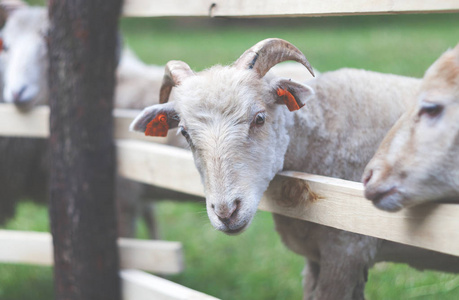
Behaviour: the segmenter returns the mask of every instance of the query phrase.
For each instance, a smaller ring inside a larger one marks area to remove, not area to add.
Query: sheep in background
[[[1,32],[2,46],[0,61],[3,88],[4,102],[12,103],[24,113],[36,106],[47,104],[49,95],[47,78],[48,66],[47,48],[45,37],[49,26],[46,9],[42,7],[31,7],[20,1],[1,1],[0,6],[0,14],[4,19],[0,21],[5,24]],[[16,204],[21,199],[31,199],[45,204],[48,197],[48,161],[47,141],[43,139],[27,138],[0,137],[0,208],[0,224],[13,216]],[[163,68],[145,65],[129,50],[124,50],[116,73],[117,83],[115,93],[115,108],[141,108],[158,102],[157,97],[163,75]],[[120,236],[134,236],[136,216],[140,213],[144,215],[151,238],[157,237],[152,205],[150,199],[158,199],[171,198],[181,200],[195,200],[199,198],[150,186],[117,177],[116,201],[118,208],[118,225]],[[183,137],[171,133],[167,144],[183,147],[187,144]]]
[[[1,31],[2,49],[0,60],[3,67],[4,87],[2,96],[5,102],[15,104],[19,109],[26,111],[37,105],[47,104],[49,92],[47,79],[48,67],[48,52],[46,42],[46,36],[49,26],[46,7],[32,7],[25,4],[23,6],[17,5],[13,7],[5,6],[4,1],[0,1],[1,16],[6,17],[5,24]],[[157,96],[163,75],[163,67],[149,66],[140,61],[131,50],[127,49],[122,51],[116,75],[118,85],[116,86],[115,107],[120,108],[140,108],[150,104],[159,102]]]
[[[426,72],[419,90],[415,96],[412,106],[397,122],[382,142],[377,152],[366,168],[363,178],[365,186],[365,196],[375,204],[378,208],[389,211],[396,211],[402,208],[440,200],[451,200],[459,203],[459,51],[459,43],[455,48],[444,53]]]
[[[147,107],[131,124],[131,129],[148,135],[161,136],[169,129],[177,127],[188,142],[205,189],[208,216],[213,227],[230,235],[240,233],[248,227],[256,212],[259,201],[276,173],[284,169],[307,172],[357,181],[383,136],[405,109],[420,81],[416,79],[359,70],[346,69],[326,73],[303,84],[284,78],[268,78],[264,75],[273,66],[285,60],[295,60],[312,70],[304,55],[290,43],[279,39],[267,39],[250,48],[231,66],[216,66],[195,74],[185,62],[171,60],[167,65],[159,105]],[[296,219],[274,214],[276,228],[285,244],[293,251],[307,258],[304,299],[363,299],[368,270],[375,262],[384,261],[404,262],[421,269],[428,268],[459,272],[459,258],[430,251],[348,232]],[[166,104],[171,88],[175,87],[175,101]]]
[[[19,198],[26,198],[33,197],[35,201],[42,202],[46,202],[47,196],[47,187],[46,148],[46,142],[41,139],[31,138],[33,139],[4,137],[0,137],[0,164],[1,168],[0,172],[1,196],[0,223],[4,223],[9,218],[14,215],[16,203]],[[4,24],[8,15],[27,5],[21,1],[2,1],[0,4],[0,23]],[[3,89],[5,73],[5,51],[9,49],[4,43],[4,32],[2,32],[0,59],[1,73],[1,83]],[[7,101],[12,101],[12,97],[8,97]],[[0,94],[3,96],[3,90]],[[37,28],[38,32],[41,29]]]

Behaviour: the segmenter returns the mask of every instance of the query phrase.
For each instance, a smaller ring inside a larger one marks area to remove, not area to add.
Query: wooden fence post
[[[55,298],[77,300],[105,299],[116,300],[120,299],[120,281],[118,275],[119,264],[116,243],[116,227],[114,197],[115,157],[113,139],[113,120],[112,115],[117,45],[118,21],[123,0],[49,0],[50,29],[48,38],[50,67],[49,79],[50,89],[50,151],[51,155],[50,212],[54,249],[54,262]]]

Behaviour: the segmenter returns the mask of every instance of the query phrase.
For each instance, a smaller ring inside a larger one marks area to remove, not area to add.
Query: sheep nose
[[[236,200],[229,204],[222,204],[216,205],[212,204],[212,207],[216,215],[221,222],[228,226],[231,222],[236,217],[239,210],[240,204],[240,200]]]
[[[373,175],[373,170],[371,169],[366,171],[365,172],[363,178],[363,184],[365,188],[370,181]]]
[[[377,201],[392,192],[393,192],[393,186],[384,181],[386,180],[382,180],[380,171],[377,167],[376,169],[370,168],[364,172],[363,179],[362,177],[363,184],[365,188],[364,194],[367,199],[373,201]]]
[[[12,92],[13,100],[14,103],[20,105],[24,102],[23,100],[23,96],[25,91],[27,87],[25,86],[23,86],[17,91]]]
[[[366,169],[364,173],[362,178],[362,182],[364,186],[365,190],[364,191],[365,198],[369,200],[373,200],[378,197],[381,193],[379,190],[380,188],[377,183],[373,182],[375,181],[375,176],[377,177],[377,175],[375,175],[375,171],[374,169]]]

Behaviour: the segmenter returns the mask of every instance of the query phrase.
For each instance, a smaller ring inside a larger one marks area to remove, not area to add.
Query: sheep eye
[[[264,112],[260,112],[256,114],[252,123],[253,126],[262,126],[265,122],[266,114]]]
[[[418,115],[420,116],[425,115],[431,118],[433,118],[439,116],[442,112],[444,108],[444,106],[439,104],[431,103],[424,103],[421,107]]]
[[[188,133],[183,126],[182,126],[180,131],[183,136],[188,140],[190,137]]]

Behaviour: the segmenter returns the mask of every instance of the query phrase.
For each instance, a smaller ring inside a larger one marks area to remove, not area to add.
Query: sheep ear
[[[276,103],[286,105],[289,110],[292,111],[298,110],[305,105],[305,104],[314,94],[314,90],[310,87],[304,84],[299,83],[291,80],[292,79],[274,79],[271,83],[273,90],[274,95],[277,100]]]
[[[130,130],[133,131],[143,132],[147,136],[156,136],[163,137],[167,136],[168,130],[177,127],[180,119],[174,108],[174,102],[168,103],[155,105],[145,108],[135,119],[130,126]]]

